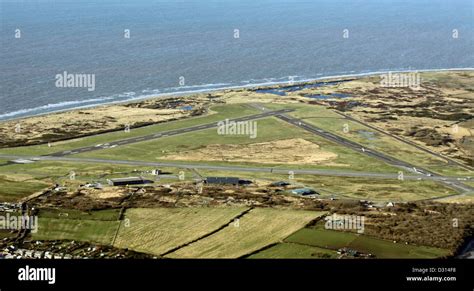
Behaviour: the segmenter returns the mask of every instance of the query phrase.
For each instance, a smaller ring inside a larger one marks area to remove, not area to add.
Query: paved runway
[[[415,143],[411,141],[404,139],[400,137],[384,131],[371,125],[367,123],[340,112],[335,111],[336,113],[349,120],[363,125],[374,130],[378,132],[386,135],[399,141],[414,147],[422,151],[442,159],[446,161],[451,164],[454,164],[465,169],[469,170],[473,170],[473,168],[469,166],[445,156],[442,155],[438,153],[434,152]]]
[[[386,173],[366,172],[354,171],[334,170],[312,169],[299,169],[285,168],[263,167],[226,166],[222,166],[199,163],[183,163],[161,162],[151,162],[131,160],[116,160],[92,158],[79,158],[60,156],[28,156],[6,155],[0,155],[0,158],[11,159],[26,159],[36,161],[60,161],[65,162],[119,164],[124,165],[149,166],[158,167],[171,167],[191,169],[200,169],[245,172],[253,172],[268,173],[288,175],[292,172],[297,175],[315,175],[330,176],[353,177],[378,178],[381,179],[398,179],[397,173]],[[443,177],[439,176],[427,177],[422,177],[418,175],[405,175],[403,179],[412,180],[417,180],[452,181],[457,181],[455,177]]]
[[[201,164],[159,163],[136,161],[113,160],[80,158],[65,158],[67,156],[79,153],[87,152],[145,141],[197,131],[204,130],[217,127],[217,122],[210,123],[184,128],[161,132],[153,134],[115,141],[103,144],[103,145],[89,146],[71,150],[54,153],[46,156],[36,157],[31,157],[32,159],[83,162],[88,162],[156,166],[162,166],[202,169],[234,171],[263,172],[286,174],[291,170],[296,174],[309,174],[333,176],[360,177],[367,177],[391,179],[397,179],[398,173],[390,174],[347,171],[323,170],[302,170],[275,168],[255,167],[219,166]],[[429,180],[439,181],[450,187],[462,192],[474,191],[473,187],[464,184],[456,178],[442,176],[425,169],[400,160],[372,149],[368,149],[357,143],[344,138],[307,123],[302,120],[285,114],[294,111],[293,109],[287,109],[271,111],[266,109],[263,105],[257,104],[249,104],[253,107],[263,111],[262,113],[233,119],[229,119],[229,121],[246,121],[265,118],[273,116],[333,142],[352,149],[357,152],[373,157],[412,173],[413,175],[404,175],[404,179]],[[0,157],[13,158],[26,158],[23,156],[10,156],[0,155]]]
[[[362,145],[326,131],[305,122],[299,119],[282,114],[276,115],[276,117],[280,119],[326,139],[341,145],[352,149],[363,154],[376,158],[390,164],[404,169],[412,173],[422,175],[426,177],[440,177],[439,182],[440,181],[449,187],[465,192],[470,191],[474,191],[473,187],[464,184],[455,179],[455,181],[449,180],[442,176],[423,168],[395,158],[374,150],[365,148]]]
[[[372,149],[365,148],[364,146],[324,130],[308,123],[300,119],[283,114],[279,114],[274,117],[294,125],[323,138],[352,149],[357,152],[376,158],[390,164],[401,168],[425,179],[430,178],[434,178],[447,186],[462,192],[469,192],[474,191],[474,188],[465,184],[458,180],[452,180],[423,168],[413,165]],[[267,110],[264,105],[256,103],[252,103],[248,106],[263,111]]]
[[[107,143],[100,145],[83,147],[72,150],[63,151],[50,154],[48,156],[54,156],[59,157],[81,153],[94,151],[103,149],[131,144],[150,140],[192,132],[197,131],[204,130],[216,127],[218,122],[214,122],[212,123],[198,125],[190,127],[166,131],[148,135],[135,137],[127,139],[119,140]],[[287,113],[293,111],[292,109],[282,109],[284,110],[269,111],[253,115],[241,117],[233,119],[229,119],[229,122],[234,121],[234,122],[245,121],[260,119],[279,114]]]

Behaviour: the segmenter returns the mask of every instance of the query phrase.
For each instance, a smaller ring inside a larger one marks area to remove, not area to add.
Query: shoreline
[[[10,118],[2,118],[1,116],[9,115],[13,113],[28,110],[33,111],[37,108],[29,108],[0,114],[0,122],[7,122],[52,114],[61,113],[83,109],[91,109],[106,106],[122,104],[131,104],[139,102],[158,98],[191,96],[197,94],[203,94],[231,90],[249,89],[253,90],[260,89],[268,89],[277,88],[290,85],[295,86],[314,83],[320,81],[333,81],[346,78],[352,78],[357,79],[389,73],[404,73],[417,72],[421,73],[432,72],[459,71],[473,71],[474,67],[467,67],[463,68],[428,69],[416,70],[389,70],[375,71],[363,73],[343,74],[339,75],[325,76],[314,78],[291,81],[271,81],[263,83],[259,83],[244,85],[239,85],[206,89],[199,89],[186,91],[182,91],[142,95],[124,100],[114,101],[88,105],[72,107],[35,114],[20,116],[14,116]],[[36,107],[39,108],[63,103],[74,102],[76,101],[65,101],[57,103]],[[194,85],[188,87],[201,87],[217,85],[219,84],[207,84],[203,85]],[[99,99],[100,97],[91,99],[89,100]],[[103,97],[104,100],[109,97]],[[21,113],[17,113],[16,115],[21,115]]]

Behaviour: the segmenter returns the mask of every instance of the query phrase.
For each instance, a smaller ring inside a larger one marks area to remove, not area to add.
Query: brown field
[[[309,93],[315,94],[344,93],[354,96],[350,98],[320,102],[330,105],[358,119],[366,122],[383,130],[412,141],[429,149],[460,161],[467,165],[474,166],[474,132],[472,119],[474,115],[474,71],[451,71],[449,72],[438,72],[420,73],[421,79],[421,89],[381,87],[380,82],[381,78],[377,76],[367,77],[352,81],[313,90]],[[348,106],[348,102],[358,102],[356,106]]]
[[[244,162],[265,163],[276,164],[274,163],[291,164],[314,164],[332,160],[337,158],[337,154],[327,151],[321,150],[318,145],[309,141],[299,138],[257,143],[243,145],[221,144],[212,144],[196,150],[186,151],[171,155],[165,156],[162,159],[171,160],[202,161],[221,161]]]
[[[248,208],[240,207],[223,207],[219,208],[196,207],[192,208],[174,208],[130,209],[126,211],[125,218],[122,222],[115,241],[114,246],[157,255],[160,255],[174,248],[192,241],[215,230],[231,221],[236,216],[245,211]]]
[[[30,117],[17,120],[7,121],[0,123],[0,147],[24,145],[58,141],[106,132],[125,129],[128,124],[131,128],[151,124],[180,119],[194,115],[203,113],[203,108],[209,101],[202,96],[195,96],[195,98],[184,101],[180,98],[162,98],[126,104],[108,105],[87,109],[80,109],[37,116]],[[185,105],[190,105],[194,106],[193,110],[186,111],[179,108]],[[20,127],[20,133],[15,131],[17,123]]]
[[[325,213],[325,212],[290,210],[279,210],[267,208],[255,208],[238,220],[238,223],[233,223],[228,226],[217,233],[191,244],[172,253],[167,257],[178,258],[237,258],[258,250],[268,245],[282,240],[294,232],[303,227],[311,221]]]
[[[440,199],[436,200],[439,202],[450,203],[472,204],[474,203],[474,195],[465,194],[463,195],[456,196]]]

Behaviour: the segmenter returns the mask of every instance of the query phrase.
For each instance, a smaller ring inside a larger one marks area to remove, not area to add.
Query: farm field
[[[370,253],[374,255],[378,258],[431,258],[442,257],[448,255],[449,251],[437,248],[422,246],[408,245],[380,239],[348,232],[344,232],[331,230],[327,230],[320,228],[304,228],[295,233],[291,236],[285,239],[285,242],[314,246],[329,249],[336,250],[340,248],[347,247],[365,253]]]
[[[112,221],[117,221],[119,218],[120,209],[109,209],[97,211],[87,212],[82,211],[74,209],[43,209],[45,208],[39,210],[39,218],[62,218],[66,219],[87,220]]]
[[[174,258],[238,258],[256,251],[268,245],[282,240],[292,233],[301,228],[314,219],[326,213],[324,212],[289,210],[282,210],[263,208],[255,208],[241,218],[237,224],[231,224],[215,234],[198,241],[180,249],[168,255],[167,257]]]
[[[260,251],[246,258],[253,259],[305,259],[312,258],[316,259],[327,258],[337,258],[337,254],[336,251],[331,250],[317,247],[291,243],[279,243],[269,248],[261,251]]]
[[[426,259],[446,256],[449,255],[449,251],[433,247],[421,246],[407,245],[399,243],[394,243],[390,241],[378,239],[361,235],[351,242],[350,248],[356,249],[362,252],[375,254],[379,258],[413,258]]]
[[[131,249],[137,251],[158,255],[164,254],[168,251],[197,239],[207,234],[216,230],[230,222],[238,215],[247,210],[247,208],[239,207],[235,207],[211,208],[204,207],[200,208],[164,208],[142,209],[130,209],[126,211],[124,220],[121,224],[114,245],[115,247]]]
[[[111,244],[115,233],[119,225],[119,221],[94,220],[78,219],[54,218],[40,217],[39,220],[38,230],[36,233],[32,233],[32,240],[71,240],[88,242],[92,242],[109,245]]]

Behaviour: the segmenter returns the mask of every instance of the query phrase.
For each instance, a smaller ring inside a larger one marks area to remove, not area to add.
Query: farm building
[[[109,179],[107,180],[109,184],[109,185],[116,186],[136,185],[142,184],[146,184],[153,183],[153,181],[144,179],[145,178],[139,177],[127,177],[125,178],[117,178]]]

